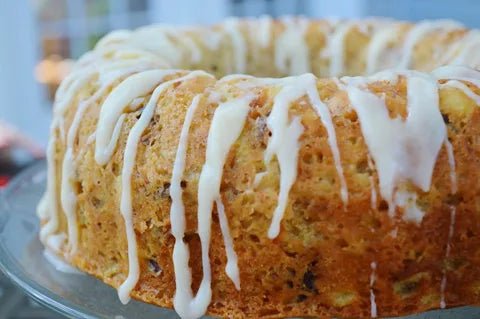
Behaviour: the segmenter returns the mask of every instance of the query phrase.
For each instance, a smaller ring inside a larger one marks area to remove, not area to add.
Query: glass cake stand
[[[92,319],[96,318],[131,319],[139,318],[146,319],[162,319],[179,318],[173,311],[132,300],[128,305],[122,305],[119,301],[115,290],[91,276],[80,274],[68,274],[59,272],[44,258],[42,245],[38,239],[38,220],[35,213],[37,204],[43,193],[46,177],[46,165],[45,161],[39,161],[15,177],[6,189],[0,193],[0,269],[17,285],[38,302],[70,318],[79,318]],[[463,307],[441,311],[433,311],[422,314],[405,317],[404,319],[423,319],[480,318],[480,307]]]

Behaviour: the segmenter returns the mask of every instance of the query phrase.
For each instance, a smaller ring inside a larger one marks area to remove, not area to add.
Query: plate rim
[[[33,280],[24,272],[20,270],[20,267],[8,267],[7,264],[14,265],[18,264],[11,255],[9,251],[6,247],[3,240],[0,240],[0,252],[5,258],[0,259],[0,271],[15,285],[37,302],[46,307],[60,314],[70,318],[98,319],[98,316],[94,316],[86,309],[81,312],[75,309],[77,305],[74,306],[70,301],[58,295],[53,293],[48,289],[40,285]],[[11,212],[9,211],[11,208],[9,203],[8,196],[31,176],[45,168],[46,160],[42,159],[35,162],[25,168],[12,178],[8,185],[0,191],[0,229],[2,229],[9,220]]]

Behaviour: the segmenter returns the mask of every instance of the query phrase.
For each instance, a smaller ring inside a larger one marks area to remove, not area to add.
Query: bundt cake
[[[116,288],[123,304],[131,297],[164,307],[174,307],[181,318],[197,318],[207,314],[231,318],[335,317],[360,318],[407,315],[430,309],[480,304],[480,143],[480,73],[474,69],[480,65],[480,33],[450,21],[426,21],[415,24],[384,19],[348,20],[310,20],[292,17],[275,20],[265,17],[257,19],[231,19],[210,27],[149,26],[133,31],[116,31],[101,39],[94,50],[84,55],[57,91],[48,152],[48,188],[37,210],[42,224],[40,237],[48,251]]]

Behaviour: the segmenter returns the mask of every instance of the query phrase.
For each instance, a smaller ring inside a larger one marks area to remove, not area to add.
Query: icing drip
[[[422,222],[425,213],[420,209],[416,203],[417,199],[417,194],[406,190],[402,190],[398,189],[394,196],[394,205],[398,206],[403,208],[403,219],[406,221],[414,222],[418,224]],[[390,211],[391,216],[394,214],[394,210]]]
[[[375,168],[371,158],[369,154],[368,159],[368,164],[369,168],[372,172],[369,177],[369,179],[371,187],[371,207],[374,211],[377,207],[377,194],[375,186],[375,181],[373,176],[373,172]]]
[[[220,186],[224,164],[230,148],[237,139],[241,133],[247,116],[249,111],[249,105],[255,96],[248,95],[243,97],[228,101],[219,105],[215,111],[209,132],[207,141],[206,160],[200,175],[198,191],[198,231],[200,238],[202,250],[202,257],[203,277],[196,297],[192,300],[189,298],[181,300],[176,298],[176,303],[182,306],[178,309],[185,309],[190,312],[181,316],[184,318],[196,318],[202,316],[205,312],[211,300],[211,271],[209,257],[209,252],[211,232],[211,215],[214,202],[220,199]],[[233,271],[231,267],[237,268],[237,264],[231,264],[236,260],[229,260],[227,263],[227,273],[229,276],[235,274],[239,269]],[[236,277],[231,277],[235,283]]]
[[[136,236],[133,224],[133,212],[131,190],[131,179],[134,167],[137,150],[137,146],[142,134],[149,124],[154,114],[159,98],[168,87],[175,83],[201,76],[212,76],[202,71],[195,71],[186,75],[163,83],[156,87],[151,96],[140,117],[131,130],[127,138],[122,169],[122,191],[120,205],[120,210],[124,220],[127,237],[129,269],[128,276],[118,289],[118,294],[121,302],[125,304],[129,302],[131,293],[139,279],[139,265],[137,253]],[[140,89],[135,91],[130,88],[133,91],[139,95],[149,93],[144,91],[145,88],[152,88],[152,84],[157,85],[167,75],[173,71],[147,71],[139,74],[149,76],[145,77],[139,77],[141,83],[135,82]],[[116,109],[109,110],[114,114],[118,116],[117,112],[125,104],[119,104]],[[98,129],[97,131],[97,143],[100,137]],[[132,92],[126,95],[131,100]],[[121,83],[124,84],[128,79]],[[135,75],[129,78],[133,78]]]
[[[56,94],[56,101],[54,105],[54,116],[62,116],[66,110],[71,104],[76,95],[95,75],[91,68],[86,69],[81,71],[73,74],[70,82],[67,88],[63,89]]]
[[[184,52],[177,42],[174,41],[169,33],[169,28],[161,25],[156,25],[154,26],[138,28],[134,33],[134,34],[127,43],[134,47],[149,51],[165,59],[170,67],[177,67],[181,65],[182,59]],[[178,41],[182,41],[182,37],[186,37],[182,32],[182,36],[174,37]],[[189,53],[195,56],[195,53]],[[155,42],[151,40],[155,38]],[[176,31],[180,33],[180,30]]]
[[[295,75],[303,74],[309,72],[310,72],[309,49],[305,39],[305,33],[308,27],[307,20],[301,18],[295,19],[291,17],[284,17],[282,20],[285,29],[276,40],[275,47],[275,65],[277,69],[284,74]]]
[[[184,45],[191,56],[189,60],[193,63],[198,63],[201,61],[202,57],[202,53],[200,49],[193,39],[186,33],[184,33],[184,34],[176,36],[176,40],[177,39]],[[170,33],[171,32],[176,29],[171,29]]]
[[[454,154],[453,149],[453,147],[451,143],[446,136],[445,141],[445,145],[447,153],[449,165],[450,167],[450,175],[451,189],[451,193],[454,194],[456,193],[458,188],[457,183],[456,171],[455,167],[456,167]]]
[[[67,274],[74,274],[79,275],[84,274],[76,268],[67,263],[55,253],[48,249],[45,249],[43,253],[44,256],[47,261],[58,271]]]
[[[252,184],[253,188],[259,187],[258,186],[263,178],[264,176],[268,174],[268,172],[260,172],[255,175],[253,185]]]
[[[340,182],[340,193],[343,204],[346,206],[348,202],[348,190],[342,167],[335,129],[328,107],[320,99],[316,85],[316,78],[312,75],[304,75],[305,83],[301,81],[300,82],[304,87],[312,105],[327,131],[328,137],[328,141],[333,157],[335,166]]]
[[[268,233],[268,237],[273,239],[278,236],[280,229],[280,224],[284,214],[287,205],[288,195],[291,187],[295,181],[297,175],[298,153],[300,147],[299,138],[303,132],[303,128],[300,117],[296,117],[291,121],[289,121],[289,108],[291,103],[300,98],[305,94],[305,90],[302,85],[296,85],[290,84],[284,86],[275,97],[273,106],[270,114],[267,120],[267,125],[272,134],[268,142],[267,148],[264,155],[264,161],[267,168],[274,154],[276,156],[280,169],[280,189],[278,197],[278,203],[273,214],[273,218]]]
[[[202,58],[202,51],[193,39],[191,35],[192,31],[191,29],[159,24],[159,25],[150,26],[139,28],[131,39],[133,41],[140,41],[139,46],[147,49],[159,55],[167,61],[170,66],[180,66],[182,61],[188,61],[188,63],[199,63]],[[155,41],[150,40],[155,38]]]
[[[461,82],[456,80],[450,80],[440,86],[445,87],[452,87],[460,90],[471,99],[474,100],[477,105],[480,105],[480,95],[477,94],[472,91],[468,86]]]
[[[43,243],[47,245],[49,237],[57,231],[59,224],[57,202],[57,196],[55,187],[56,179],[56,161],[55,157],[56,151],[56,130],[58,129],[61,140],[63,143],[65,138],[64,119],[64,114],[70,104],[71,105],[77,93],[87,82],[93,78],[95,74],[92,68],[86,68],[67,77],[59,88],[56,93],[56,102],[54,106],[54,115],[50,129],[50,139],[46,151],[48,176],[47,179],[47,189],[37,208],[37,214],[43,220],[47,220],[45,224],[41,227],[40,234],[40,238]]]
[[[57,128],[61,139],[63,143],[65,138],[64,119],[64,114],[70,104],[71,105],[78,91],[90,80],[96,75],[92,68],[88,68],[74,73],[68,76],[62,83],[56,93],[56,102],[54,106],[54,117],[50,129],[50,139],[46,151],[48,176],[47,179],[47,188],[37,208],[37,215],[43,220],[47,222],[41,227],[40,234],[41,241],[47,246],[49,242],[49,237],[53,235],[57,230],[59,225],[57,202],[57,196],[55,187],[56,179],[56,161],[55,157],[56,151],[56,132]]]
[[[447,151],[449,164],[450,168],[451,192],[452,194],[456,194],[457,190],[457,185],[456,168],[454,155],[453,148],[447,137],[445,140],[445,146]],[[456,207],[452,205],[450,207],[450,221],[445,256],[445,260],[449,258],[451,251],[451,242],[453,238],[455,228],[456,218]],[[440,296],[440,308],[446,308],[445,296],[447,281],[447,270],[445,267],[442,271],[441,289]]]
[[[214,51],[218,50],[220,46],[222,39],[223,35],[221,32],[208,29],[204,29],[205,33],[202,32],[200,35],[202,42],[209,50]]]
[[[108,96],[101,107],[96,133],[95,158],[96,162],[101,165],[107,164],[114,152],[124,118],[123,114],[128,104],[138,97],[147,95],[167,76],[180,72],[176,70],[150,70],[135,74],[122,81]]]
[[[454,232],[456,216],[456,207],[452,206],[451,208],[450,206],[450,222],[448,236],[447,249],[446,247],[445,259],[449,258],[451,250],[451,240],[453,236]],[[441,288],[440,307],[442,309],[446,308],[445,294],[447,282],[447,277],[446,270],[442,270]]]
[[[376,262],[372,262],[370,266],[371,267],[370,284],[370,296],[371,314],[371,318],[377,318],[377,307],[375,299],[375,293],[373,288],[376,280],[376,270],[377,266]]]
[[[46,245],[48,237],[57,231],[59,222],[58,220],[57,203],[57,195],[55,190],[56,178],[56,172],[55,157],[56,151],[55,147],[56,139],[55,137],[58,120],[54,118],[50,128],[50,139],[48,143],[46,154],[47,162],[47,170],[48,174],[47,179],[47,186],[46,191],[41,199],[37,208],[37,214],[42,220],[46,220],[46,223],[42,225],[39,236],[42,242]]]
[[[231,39],[234,50],[233,55],[234,53],[234,57],[235,67],[234,72],[241,73],[247,72],[246,71],[247,48],[246,44],[245,39],[240,29],[240,24],[238,18],[230,18],[225,21],[223,25],[226,31],[229,35]]]
[[[436,21],[424,21],[420,23],[414,25],[407,35],[404,41],[403,51],[401,57],[398,67],[402,69],[406,69],[410,68],[413,54],[414,50],[416,46],[425,36],[434,31],[439,29],[445,32],[449,32],[453,30],[462,28],[462,25],[454,21],[448,20],[438,20]]]
[[[476,70],[467,67],[461,66],[444,66],[433,71],[432,73],[438,80],[444,79],[448,79],[446,82],[440,85],[442,87],[452,87],[460,90],[468,97],[474,101],[478,105],[480,105],[480,95],[477,94],[463,82],[469,82],[473,84],[478,87],[480,87],[480,73]]]
[[[201,99],[201,95],[196,95],[192,101],[187,111],[181,131],[172,174],[170,190],[170,194],[172,201],[170,212],[170,216],[172,231],[175,241],[173,252],[173,261],[175,274],[176,290],[174,298],[174,307],[181,318],[195,318],[203,315],[202,308],[198,309],[198,304],[201,300],[193,297],[191,286],[192,282],[192,276],[190,268],[188,264],[189,260],[189,250],[188,246],[183,240],[186,226],[185,215],[185,209],[182,197],[183,192],[181,186],[181,181],[184,174],[189,130],[196,110]]]
[[[368,75],[372,74],[377,71],[380,63],[383,62],[389,66],[396,61],[385,61],[387,56],[385,51],[389,44],[397,39],[399,26],[397,25],[391,25],[374,33],[367,48],[366,67],[366,74]]]
[[[225,213],[225,209],[222,201],[220,197],[215,201],[218,214],[221,231],[224,238],[224,243],[225,245],[227,258],[226,273],[231,280],[234,284],[237,290],[240,290],[240,276],[238,266],[238,258],[234,249],[233,241],[229,230],[228,221]]]
[[[172,233],[176,239],[174,248],[173,259],[177,286],[177,290],[174,299],[175,308],[182,318],[195,318],[202,315],[202,310],[198,311],[198,303],[200,299],[194,299],[191,288],[191,271],[188,265],[189,254],[188,245],[184,243],[183,239],[185,230],[185,218],[184,205],[182,199],[181,179],[184,172],[188,138],[188,134],[193,118],[195,112],[198,106],[201,96],[197,95],[193,100],[187,112],[181,132],[173,170],[170,189],[170,193],[172,200],[172,204],[170,212],[172,227]],[[227,252],[227,273],[234,283],[238,290],[240,286],[236,254],[233,249],[233,243],[229,234],[228,225],[220,198],[217,198],[216,202],[221,228],[224,235]]]
[[[269,85],[282,85],[281,89],[275,97],[271,113],[267,119],[267,125],[273,134],[268,142],[264,157],[264,162],[267,167],[275,154],[280,167],[280,191],[278,197],[278,203],[273,214],[273,219],[268,233],[270,238],[276,238],[280,230],[280,226],[287,204],[289,191],[296,179],[297,173],[299,144],[298,139],[303,132],[303,128],[298,117],[289,123],[289,110],[291,103],[305,95],[309,98],[313,108],[321,120],[326,129],[328,136],[328,141],[333,157],[340,183],[340,194],[345,207],[348,202],[348,190],[344,175],[337,143],[335,130],[328,107],[321,100],[318,94],[315,75],[305,74],[300,76],[277,79],[255,79],[251,77],[242,75],[234,75],[225,77],[220,81],[230,81],[242,79],[248,79],[251,83],[241,82],[236,86],[248,89],[260,84]],[[255,177],[253,187],[256,187],[266,172],[260,172]]]
[[[432,75],[439,79],[439,80],[444,79],[461,81],[472,82],[475,86],[480,87],[480,74],[477,70],[462,66],[443,66],[432,71]]]
[[[88,147],[94,142],[95,138],[95,132],[94,132],[90,135],[89,135],[85,143],[85,147],[81,148],[74,160],[76,163],[77,164],[79,160],[81,160],[85,154],[88,150]]]
[[[78,246],[78,233],[77,222],[75,212],[76,212],[77,198],[73,186],[71,183],[75,173],[73,157],[73,146],[66,146],[68,147],[64,156],[62,169],[61,190],[61,204],[67,219],[68,235],[69,254],[75,254]]]
[[[480,62],[478,57],[476,53],[480,45],[480,30],[469,30],[463,37],[453,44],[447,52],[441,64],[442,65],[448,64],[453,65],[461,65],[473,67],[477,67]]]
[[[46,248],[57,254],[59,254],[62,252],[62,248],[67,238],[66,239],[66,234],[62,232],[54,234],[48,237],[47,241]]]
[[[86,100],[81,102],[78,106],[71,125],[68,131],[66,150],[63,161],[62,169],[61,192],[61,205],[67,219],[68,230],[69,250],[69,254],[75,254],[78,246],[78,231],[76,215],[75,216],[76,211],[77,197],[72,184],[75,172],[75,163],[73,153],[73,147],[79,126],[84,114],[90,105],[96,102],[107,90],[115,82],[122,77],[134,72],[132,70],[128,70],[116,74],[110,81],[97,90],[96,93]]]
[[[439,103],[437,83],[434,79],[420,73],[411,71],[406,73],[407,83],[407,106],[408,114],[405,120],[390,117],[383,99],[370,92],[355,85],[347,84],[345,88],[353,107],[359,118],[362,132],[371,155],[374,159],[379,177],[380,194],[389,203],[389,215],[394,216],[396,204],[404,207],[406,211],[405,218],[419,222],[424,215],[415,204],[416,195],[404,190],[398,191],[395,195],[395,191],[400,184],[409,180],[424,191],[428,191],[430,187],[432,174],[438,153],[446,135],[446,128],[439,110]],[[384,73],[385,78],[391,78],[392,74]],[[359,79],[352,78],[352,83]]]
[[[344,64],[345,39],[346,35],[352,30],[352,28],[356,27],[358,23],[354,22],[350,22],[348,23],[344,23],[339,26],[337,26],[334,32],[329,39],[327,48],[327,52],[330,59],[329,72],[330,76],[341,76],[344,72]]]
[[[255,34],[257,35],[258,42],[262,48],[267,48],[270,44],[272,36],[272,31],[273,25],[272,18],[269,16],[263,16],[259,18],[258,23],[258,30],[255,28]],[[255,23],[256,28],[257,26]]]

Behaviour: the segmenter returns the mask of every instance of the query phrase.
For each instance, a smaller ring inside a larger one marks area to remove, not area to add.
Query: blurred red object
[[[0,178],[0,188],[2,188],[6,186],[7,185],[10,178],[10,177],[5,175],[1,175]]]
[[[0,120],[0,188],[1,188],[7,185],[10,178],[26,166],[37,159],[44,158],[44,151],[42,148],[11,125],[5,122]]]
[[[34,142],[25,136],[20,133],[17,129],[7,123],[0,120],[0,152],[10,149],[12,147],[18,147],[23,148],[36,158],[40,158],[44,156],[44,152],[42,148],[34,143]]]

